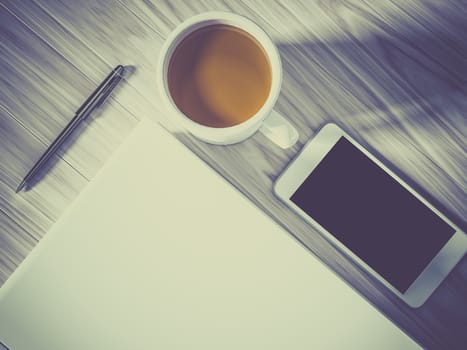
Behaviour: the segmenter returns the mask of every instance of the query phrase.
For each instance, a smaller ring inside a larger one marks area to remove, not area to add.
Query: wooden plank
[[[170,32],[174,29],[176,25],[180,23],[184,20],[198,13],[214,10],[212,3],[207,4],[202,1],[194,1],[190,2],[184,1],[169,1],[165,0],[154,2],[150,1],[140,2],[128,0],[118,0],[130,11],[142,20],[141,21],[149,26],[163,39],[167,37]]]
[[[43,233],[50,223],[50,219],[39,210],[21,197],[14,194],[15,187],[21,179],[21,175],[26,171],[31,158],[39,157],[41,152],[43,152],[44,147],[39,141],[23,128],[5,111],[0,108],[0,208],[4,214],[9,216],[28,229],[29,234],[37,238]]]
[[[1,87],[0,104],[22,125],[34,135],[45,145],[49,145],[73,116],[76,110],[96,86],[57,52],[25,26],[18,18],[1,6],[0,15],[0,47],[4,58],[0,64],[1,75],[0,80]],[[94,118],[95,122],[89,124],[84,130],[84,134],[74,146],[69,149],[65,157],[67,161],[85,177],[89,178],[95,173],[114,147],[128,131],[128,121],[131,117],[127,114],[117,113],[111,118]],[[25,169],[29,169],[38,158],[34,157]],[[114,130],[106,135],[101,133],[102,129]],[[116,129],[121,133],[114,138]],[[106,76],[102,74],[100,81]]]
[[[29,165],[33,159],[38,158],[44,151],[46,147],[35,137],[17,122],[12,115],[0,106],[0,146],[2,151],[0,153],[0,168],[6,176],[1,179],[7,181],[11,188],[18,184],[24,174],[29,170]]]
[[[0,264],[2,267],[0,270],[0,285],[6,280],[20,262],[25,258],[35,245],[37,241],[31,237],[28,233],[0,209]]]
[[[153,81],[153,74],[148,74],[157,60],[157,51],[161,44],[159,36],[142,23],[123,6],[114,0],[108,0],[96,3],[91,1],[73,2],[22,2],[3,0],[5,6],[23,20],[25,24],[51,46],[60,50],[61,54],[81,72],[91,80],[97,83],[103,74],[107,74],[111,68],[118,64],[128,65],[131,72],[126,78],[124,86],[116,100],[120,104],[137,118],[144,115],[149,115],[157,118],[160,114],[160,104],[153,100],[157,93]],[[92,23],[92,26],[83,25],[83,18]],[[75,15],[80,12],[80,16]]]
[[[50,143],[73,115],[74,111],[81,101],[85,99],[86,93],[91,87],[84,77],[79,75],[73,68],[25,27],[13,16],[2,7],[0,13],[0,46],[2,57],[0,69],[2,73],[0,80],[1,85],[0,104],[12,114],[16,116],[21,124],[32,133],[44,144]]]

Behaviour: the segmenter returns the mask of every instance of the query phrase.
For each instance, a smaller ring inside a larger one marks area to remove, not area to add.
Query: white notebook
[[[161,127],[150,121],[142,121],[24,262],[0,290],[0,340],[12,350],[135,349],[216,349],[281,349],[418,349],[418,345],[347,285],[281,228]]]

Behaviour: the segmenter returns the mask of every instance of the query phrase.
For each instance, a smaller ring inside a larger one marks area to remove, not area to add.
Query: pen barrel
[[[80,117],[76,114],[66,127],[61,132],[55,140],[49,146],[33,167],[24,178],[24,182],[28,182],[42,166],[54,155],[57,150],[62,144],[65,139],[75,130],[78,123],[88,115],[84,115]]]

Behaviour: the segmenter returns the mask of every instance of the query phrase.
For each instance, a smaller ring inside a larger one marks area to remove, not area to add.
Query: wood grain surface
[[[4,282],[141,118],[148,117],[161,122],[182,142],[293,235],[306,247],[423,347],[431,349],[465,349],[467,342],[467,261],[465,257],[423,307],[412,310],[358,267],[274,197],[271,190],[275,180],[308,139],[326,122],[335,122],[368,148],[465,231],[467,212],[466,188],[467,78],[467,7],[466,1],[359,1],[355,0],[313,1],[213,1],[61,0],[26,1],[0,0],[0,284]],[[259,134],[239,144],[228,146],[212,146],[199,141],[176,126],[162,107],[155,82],[155,68],[162,42],[178,24],[193,15],[212,10],[230,11],[249,17],[264,28],[279,48],[284,70],[283,88],[275,108],[296,126],[300,135],[298,144],[287,150],[281,150]],[[116,64],[126,64],[128,74],[105,108],[84,124],[53,160],[30,191],[14,195],[16,185],[69,120],[82,101]]]

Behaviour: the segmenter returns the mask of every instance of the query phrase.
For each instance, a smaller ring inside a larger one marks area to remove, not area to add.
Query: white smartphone
[[[274,189],[276,195],[316,228],[329,240],[411,306],[418,307],[424,303],[467,251],[467,236],[461,230],[335,124],[327,124],[303,149],[297,157],[277,180]]]

